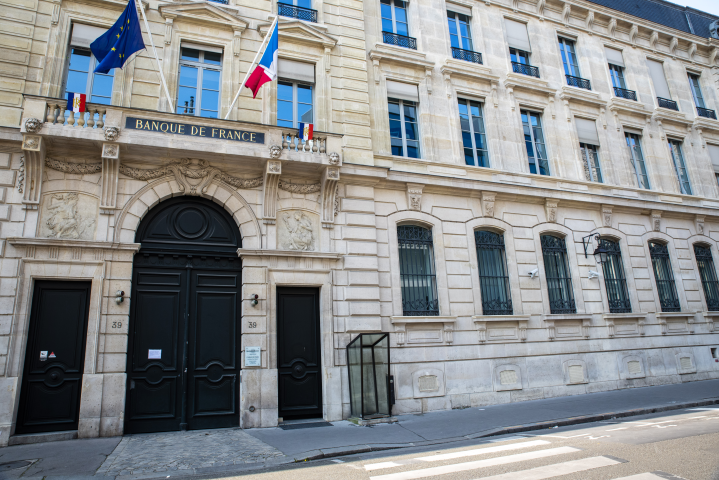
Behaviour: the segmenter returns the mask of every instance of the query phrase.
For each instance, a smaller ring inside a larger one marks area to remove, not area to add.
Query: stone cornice
[[[338,42],[337,38],[327,34],[327,27],[321,24],[310,23],[299,20],[288,19],[281,17],[278,23],[278,35],[281,40],[285,39],[294,42],[299,42],[319,46],[326,48],[333,48]],[[257,30],[264,38],[271,24],[265,22],[257,25]]]
[[[465,62],[454,60],[449,58],[445,60],[445,64],[440,67],[440,72],[444,75],[455,76],[453,75],[468,77],[472,79],[492,83],[498,82],[500,78],[498,75],[492,73],[492,69],[483,65],[472,64]]]
[[[62,248],[88,248],[114,250],[125,250],[135,252],[139,250],[141,245],[137,243],[126,243],[110,242],[90,241],[61,239],[47,238],[11,237],[6,240],[12,245],[17,246],[51,247]]]
[[[698,117],[694,119],[693,126],[697,129],[714,131],[715,132],[719,132],[719,121],[717,120],[708,119],[703,117]]]
[[[504,87],[508,89],[524,89],[543,93],[549,95],[555,95],[557,91],[556,89],[549,86],[547,81],[519,74],[509,73],[504,83]]]
[[[240,258],[251,257],[288,257],[313,258],[331,260],[337,260],[341,259],[343,255],[340,253],[330,252],[303,251],[268,249],[250,249],[238,248],[237,253]]]
[[[426,54],[414,50],[377,43],[373,49],[369,51],[369,58],[373,61],[393,63],[411,67],[417,69],[424,70],[434,68],[435,64],[434,62],[427,60]]]
[[[651,115],[651,112],[645,108],[644,104],[639,102],[613,97],[608,104],[608,107],[611,111],[616,112],[627,113],[646,117]]]
[[[606,107],[606,103],[598,93],[574,87],[564,86],[559,95],[560,100],[570,100],[602,107]]]
[[[248,22],[218,6],[207,2],[183,2],[159,5],[158,9],[163,18],[167,18],[185,20],[197,23],[208,23],[216,26],[219,25],[228,26],[234,30],[242,31],[247,27]]]

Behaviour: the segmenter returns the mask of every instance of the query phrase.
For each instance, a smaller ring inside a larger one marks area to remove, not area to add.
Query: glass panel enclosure
[[[401,283],[403,315],[408,316],[439,316],[439,311],[434,260],[432,230],[423,227],[411,225],[397,226],[398,245]]]
[[[610,313],[628,313],[632,312],[631,303],[628,293],[621,255],[621,251],[619,242],[605,238],[599,238],[599,246],[605,249],[608,253],[608,260],[602,266]]]
[[[464,99],[458,99],[458,103],[465,161],[467,165],[483,167],[489,167],[489,162],[482,111],[482,104],[478,102]]]
[[[526,111],[521,111],[521,115],[525,140],[525,144],[528,157],[530,173],[545,175],[550,175],[543,135],[542,128],[541,117],[538,113]]]
[[[489,231],[477,230],[475,236],[482,303],[482,310],[484,315],[511,315],[513,311],[506,261],[504,240],[503,235]]]
[[[347,345],[347,358],[349,378],[351,417],[366,419],[385,417],[391,415],[391,405],[394,404],[394,399],[390,398],[390,379],[389,374],[390,360],[389,333],[361,333]]]
[[[681,308],[677,293],[671,265],[667,243],[649,242],[650,254],[660,301],[662,312],[680,312]]]
[[[566,246],[564,238],[557,237],[552,235],[541,235],[541,242],[549,300],[551,314],[576,313],[575,301],[573,297],[573,290],[567,256]]]
[[[694,250],[704,292],[708,311],[719,311],[719,283],[710,248],[699,245],[694,245]]]

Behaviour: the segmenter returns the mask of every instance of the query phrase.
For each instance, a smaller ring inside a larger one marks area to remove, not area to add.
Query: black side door
[[[278,365],[279,399],[279,416],[284,419],[321,417],[323,412],[322,405],[320,324],[319,309],[319,288],[299,288],[277,287]]]
[[[57,281],[35,281],[20,398],[20,402],[16,430],[18,434],[73,430],[78,428],[79,411],[90,299],[91,282]]]

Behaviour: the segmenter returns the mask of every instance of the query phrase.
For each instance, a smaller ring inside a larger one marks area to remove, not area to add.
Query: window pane
[[[474,151],[470,148],[464,148],[463,150],[464,152],[465,160],[465,164],[475,166],[474,153]]]
[[[278,87],[277,91],[278,99],[292,102],[293,96],[293,89],[292,84],[282,82],[278,82]]]
[[[401,128],[401,122],[397,120],[390,120],[390,133],[391,137],[397,138],[401,138],[402,137]]]
[[[311,0],[293,0],[295,1],[295,5],[304,8],[312,8]],[[290,3],[292,2],[287,2]]]
[[[395,33],[393,31],[393,24],[391,18],[384,18],[383,16],[382,21],[382,30],[385,32]]]
[[[389,115],[390,119],[395,119],[399,120],[400,118],[400,110],[399,103],[390,101],[388,104]]]
[[[297,85],[297,92],[298,102],[301,103],[312,104],[312,87],[304,85]]]
[[[401,156],[403,156],[403,148],[401,139],[394,139],[394,137],[391,141],[391,147],[392,155]]]
[[[180,69],[180,80],[179,84],[182,86],[195,87],[197,86],[198,72],[198,68],[182,65]]]
[[[66,90],[67,92],[80,93],[85,93],[87,87],[87,83],[88,75],[86,72],[73,71],[69,71],[67,79]]]
[[[203,69],[203,89],[219,90],[220,84],[220,72],[213,70]]]
[[[113,75],[95,74],[93,79],[92,94],[90,101],[94,103],[109,104],[109,101],[112,94],[113,80]]]
[[[313,123],[313,112],[312,105],[302,104],[298,104],[298,114],[299,122],[309,123]]]
[[[396,33],[400,35],[407,36],[409,35],[407,23],[398,21],[397,19],[396,24]]]
[[[178,97],[178,113],[185,114],[189,114],[193,115],[195,113],[194,108],[195,107],[196,89],[187,87],[180,87]]]
[[[405,120],[410,121],[415,121],[416,119],[416,109],[412,104],[412,102],[404,102],[403,106],[404,108],[404,112]]]
[[[413,142],[407,141],[407,157],[414,158],[420,158],[419,153],[419,149],[418,144],[417,142]]]
[[[290,101],[279,100],[277,105],[278,111],[277,115],[278,119],[278,126],[286,126],[293,127],[293,115],[292,102]]]
[[[81,49],[73,48],[72,50],[69,67],[73,70],[80,71],[89,72],[89,67],[91,55],[90,51]]]
[[[222,53],[204,51],[204,63],[206,63],[216,65],[221,65]]]
[[[211,110],[217,110],[219,105],[219,92],[211,90],[204,90],[203,88],[202,95],[202,106],[201,104],[202,109]]]
[[[200,56],[200,51],[196,49],[186,48],[182,48],[181,51],[181,59],[185,60],[198,61]]]

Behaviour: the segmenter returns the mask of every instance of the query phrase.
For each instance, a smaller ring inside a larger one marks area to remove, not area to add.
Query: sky
[[[687,6],[710,13],[715,15],[719,15],[719,0],[667,0],[673,3],[678,4],[683,6]]]

